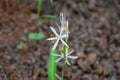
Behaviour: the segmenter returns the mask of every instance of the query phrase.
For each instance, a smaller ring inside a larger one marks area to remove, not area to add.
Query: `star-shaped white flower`
[[[56,49],[57,46],[60,40],[65,46],[69,46],[67,44],[63,39],[68,37],[68,35],[66,34],[58,34],[54,28],[52,27],[50,27],[50,28],[55,35],[55,37],[48,38],[47,40],[56,40],[56,42],[55,42],[53,47],[52,50]]]
[[[67,52],[65,53],[65,57],[63,53],[60,54],[62,55],[56,54],[51,54],[58,57],[60,57],[55,61],[58,62],[63,59],[65,59],[67,64],[70,66],[70,64],[68,60],[68,58],[73,59],[77,59],[79,57],[77,56],[70,56],[70,54],[71,54],[75,51],[73,50],[69,52]]]

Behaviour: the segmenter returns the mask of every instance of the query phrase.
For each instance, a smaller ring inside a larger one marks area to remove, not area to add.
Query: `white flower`
[[[69,52],[67,52],[65,53],[65,57],[63,53],[60,54],[62,55],[56,54],[51,54],[58,57],[60,57],[55,61],[58,62],[62,59],[65,59],[67,64],[70,65],[69,60],[68,62],[68,58],[73,59],[77,59],[79,57],[75,56],[70,56],[70,54],[71,54],[75,51],[73,50]]]
[[[52,50],[56,49],[57,46],[60,40],[65,46],[69,46],[67,44],[63,39],[68,37],[68,35],[66,34],[58,34],[54,28],[52,27],[50,27],[50,28],[55,35],[55,37],[48,38],[47,40],[56,40],[56,41],[52,49]]]

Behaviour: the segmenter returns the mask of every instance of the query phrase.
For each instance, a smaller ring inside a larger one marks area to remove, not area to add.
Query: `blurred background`
[[[73,48],[75,51],[73,55],[77,55],[79,58],[76,60],[70,60],[71,66],[66,67],[65,72],[65,80],[120,80],[120,0],[52,0],[38,0],[0,0],[0,80],[48,80],[47,69],[47,63],[49,55],[50,48],[52,47],[52,43],[46,40],[50,36],[52,32],[50,30],[49,25],[53,26],[57,29],[56,23],[59,23],[59,15],[62,11],[65,14],[70,23],[70,29],[69,46]],[[58,64],[57,74],[61,76],[61,70],[62,64],[60,61]]]

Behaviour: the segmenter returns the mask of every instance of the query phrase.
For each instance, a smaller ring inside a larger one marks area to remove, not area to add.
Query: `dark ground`
[[[47,14],[45,13],[53,14],[57,16],[60,12],[64,12],[70,22],[70,33],[69,44],[75,51],[73,55],[78,55],[80,59],[74,60],[70,60],[71,65],[70,67],[66,67],[65,72],[65,80],[120,80],[120,0],[54,0],[54,6],[52,7],[48,2],[44,2],[42,8],[42,13],[40,14]],[[55,26],[56,20],[58,21],[58,17],[55,19],[42,18],[39,25],[37,24],[36,23],[36,1],[32,0],[0,0],[0,80],[48,80],[47,71],[47,62],[51,43],[48,41],[46,41],[46,38],[50,37],[51,32],[49,28],[50,25]],[[30,32],[42,32],[45,34],[45,38],[41,40],[35,41],[37,40],[23,40],[24,39],[22,38],[27,39],[27,37]],[[24,49],[21,50],[17,47],[22,40],[26,44],[24,44]],[[61,72],[61,63],[58,63],[58,68],[57,72],[60,76]]]

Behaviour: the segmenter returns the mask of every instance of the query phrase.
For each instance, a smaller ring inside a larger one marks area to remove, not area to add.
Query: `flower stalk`
[[[75,56],[71,56],[71,55],[74,51],[75,50],[70,51],[70,49],[67,43],[68,42],[69,34],[69,24],[65,17],[64,16],[62,12],[60,15],[60,25],[57,24],[57,25],[59,28],[59,35],[54,28],[50,26],[51,31],[55,34],[55,36],[47,39],[48,40],[49,40],[53,41],[51,40],[55,41],[54,46],[53,44],[52,50],[61,50],[59,52],[61,53],[59,54],[55,53],[57,54],[52,54],[52,56],[54,56],[59,57],[54,61],[57,62],[58,62],[62,60],[63,58],[63,64],[62,71],[61,80],[64,80],[64,69],[67,63],[68,66],[70,66],[70,64],[68,60],[69,59],[76,59],[79,57]],[[57,47],[59,48],[56,47],[59,46],[62,45],[62,48]]]

